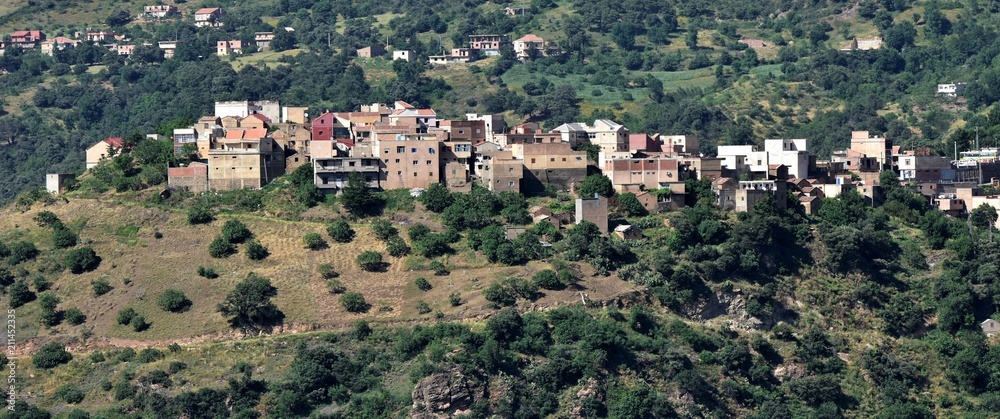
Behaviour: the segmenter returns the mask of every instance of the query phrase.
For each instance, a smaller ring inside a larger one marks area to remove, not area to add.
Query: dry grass
[[[86,342],[77,341],[77,350],[103,346],[165,346],[173,341],[200,342],[233,337],[225,319],[214,310],[228,292],[251,271],[270,279],[279,290],[274,302],[285,315],[285,331],[342,328],[362,318],[378,323],[408,322],[427,317],[416,313],[417,300],[424,300],[450,320],[475,318],[491,312],[480,291],[498,278],[513,276],[528,278],[548,264],[535,262],[525,267],[501,267],[490,265],[459,243],[456,254],[445,258],[453,273],[445,277],[435,277],[432,271],[405,269],[412,265],[385,253],[385,245],[374,238],[366,223],[354,226],[358,236],[351,244],[330,243],[330,248],[313,252],[302,247],[301,238],[305,233],[326,231],[322,223],[282,221],[253,216],[239,216],[272,255],[263,261],[251,261],[241,252],[226,259],[212,259],[206,249],[226,219],[224,215],[210,225],[188,226],[185,214],[104,199],[98,200],[72,198],[68,201],[20,213],[10,207],[0,211],[0,240],[7,242],[19,236],[32,241],[43,251],[42,260],[26,264],[33,273],[48,257],[60,261],[64,252],[51,250],[50,230],[37,227],[31,219],[40,210],[50,210],[78,231],[82,241],[93,247],[104,260],[96,271],[75,275],[65,271],[51,278],[54,290],[63,302],[59,308],[79,307],[88,318],[84,326],[61,325],[32,333],[33,342],[25,347],[26,352],[52,338],[74,339],[87,327],[94,335]],[[318,264],[332,263],[349,291],[361,292],[373,307],[368,313],[356,314],[346,313],[335,295],[326,292],[325,281],[315,272]],[[593,278],[587,269],[581,286],[593,301],[610,299],[634,287],[614,278]],[[156,305],[157,296],[166,289],[181,289],[193,303],[186,313],[167,313]],[[388,271],[372,273],[359,270],[353,259],[364,250],[382,251],[389,263]],[[116,323],[117,311],[132,306],[152,323],[149,329],[141,333]],[[578,290],[551,292],[531,305],[537,308],[580,302]],[[105,296],[93,297],[91,282],[105,277],[115,288]],[[412,283],[418,277],[427,277],[435,287],[427,293],[419,292]],[[198,266],[213,267],[220,277],[208,280],[195,274]],[[33,321],[36,302],[18,310],[27,325]],[[454,292],[459,292],[468,303],[451,308],[447,297]],[[121,234],[123,225],[139,227],[134,237]],[[160,240],[152,237],[157,229],[164,234]]]

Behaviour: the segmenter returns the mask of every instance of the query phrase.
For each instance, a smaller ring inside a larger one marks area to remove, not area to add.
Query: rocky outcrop
[[[418,419],[446,418],[456,414],[463,414],[476,401],[482,397],[482,390],[475,387],[472,382],[463,375],[456,366],[447,371],[431,375],[421,380],[415,387],[412,393],[413,406],[411,412],[411,418]]]

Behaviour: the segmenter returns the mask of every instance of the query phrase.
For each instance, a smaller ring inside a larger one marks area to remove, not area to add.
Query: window
[[[554,162],[555,160],[555,158],[550,158],[550,162]]]
[[[563,159],[562,157],[562,161],[564,162],[568,160],[564,157]]]
[[[395,159],[395,163],[398,163],[396,164],[400,163],[400,159]]]
[[[433,172],[429,172],[429,176],[432,177],[434,176],[434,173]]]
[[[432,163],[432,161],[431,160],[427,160],[426,163],[427,165],[431,165]]]
[[[396,151],[398,153],[404,153],[405,151],[405,147],[401,146],[397,146]]]
[[[415,153],[417,152],[417,148],[413,147],[411,149],[411,153]]]
[[[431,147],[428,148],[428,153],[431,154],[435,154],[436,152],[435,148]],[[416,152],[416,150],[414,147],[413,151]]]
[[[509,169],[509,173],[513,173],[514,172],[514,168],[512,167],[510,168]]]
[[[514,185],[514,183],[515,182],[512,181],[508,182],[508,186],[511,187],[515,186]]]
[[[416,177],[417,177],[417,172],[413,172],[413,176]]]
[[[531,158],[531,163],[535,163],[536,161],[536,159],[535,158]]]
[[[419,161],[416,160],[412,161],[412,165],[414,165],[414,166],[418,164],[418,162]]]
[[[350,166],[348,167],[355,167],[356,163],[357,162],[351,161],[350,161],[348,165]]]
[[[576,161],[582,161],[582,158],[580,157],[576,157]]]
[[[388,154],[389,153],[389,149],[387,148],[385,149],[384,150],[384,154]]]

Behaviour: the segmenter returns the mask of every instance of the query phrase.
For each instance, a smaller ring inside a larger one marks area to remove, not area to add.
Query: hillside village
[[[315,186],[327,194],[341,192],[351,173],[360,173],[372,189],[410,189],[416,194],[438,182],[455,192],[469,192],[475,183],[495,192],[509,191],[540,196],[548,189],[576,191],[589,174],[600,173],[607,177],[618,194],[633,194],[649,214],[677,210],[698,200],[685,188],[688,180],[710,180],[716,206],[723,211],[752,212],[756,203],[768,195],[780,197],[790,193],[810,215],[817,215],[824,201],[854,189],[874,207],[886,200],[878,182],[883,171],[897,172],[899,183],[915,189],[934,207],[954,216],[963,216],[983,205],[1000,208],[1000,197],[986,194],[980,186],[1000,179],[1000,151],[994,147],[962,152],[957,159],[932,155],[928,149],[903,150],[889,139],[861,131],[853,132],[849,149],[834,152],[829,161],[819,161],[809,153],[808,139],[766,139],[763,150],[751,145],[719,146],[715,157],[702,156],[696,136],[631,133],[627,127],[609,120],[563,124],[545,133],[536,122],[507,127],[501,115],[468,114],[465,120],[438,119],[433,109],[419,109],[404,102],[366,105],[357,111],[327,112],[310,119],[307,107],[284,106],[272,101],[216,102],[214,115],[201,117],[195,126],[173,130],[174,152],[192,159],[185,167],[168,168],[168,186],[198,192],[260,188],[285,173],[311,162]],[[608,197],[581,197],[578,206],[591,199],[602,210],[583,220],[570,215],[534,213],[532,217],[556,217],[564,223],[591,221],[608,233]],[[98,142],[87,151],[87,168],[93,167],[122,147],[121,139],[113,137]],[[787,200],[775,200],[783,210]],[[592,146],[596,159],[585,150]]]

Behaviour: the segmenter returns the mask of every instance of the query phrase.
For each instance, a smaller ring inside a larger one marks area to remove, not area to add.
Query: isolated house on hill
[[[98,164],[102,159],[110,157],[112,153],[111,149],[121,149],[123,146],[123,142],[121,138],[117,137],[111,137],[99,142],[87,149],[86,154],[86,165],[87,169],[90,169],[98,165]]]

